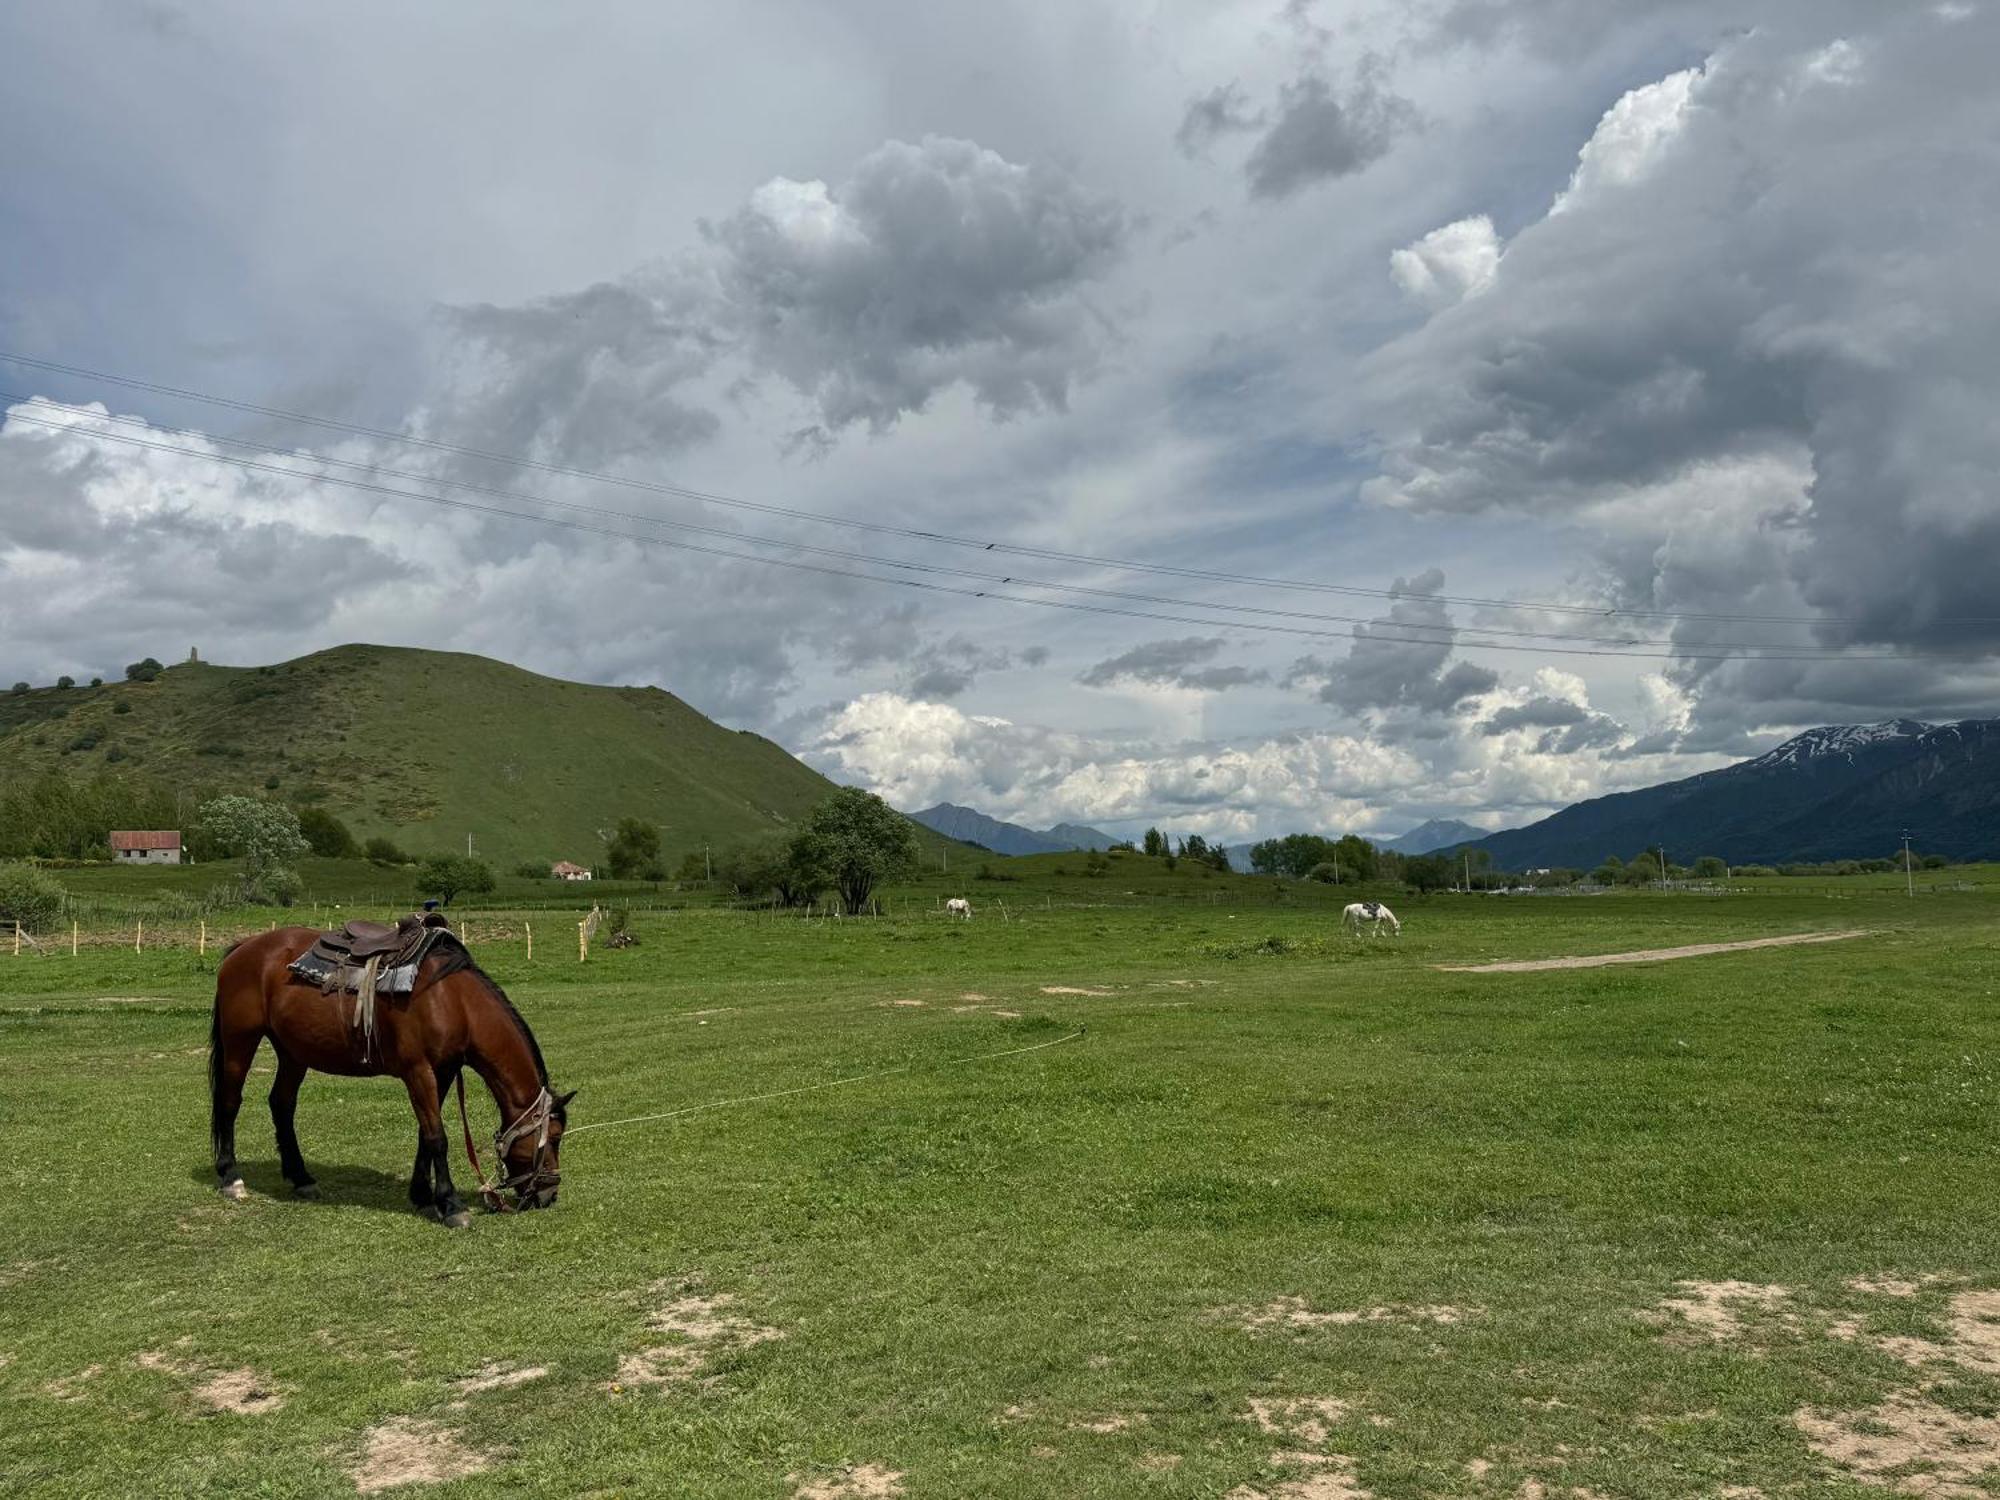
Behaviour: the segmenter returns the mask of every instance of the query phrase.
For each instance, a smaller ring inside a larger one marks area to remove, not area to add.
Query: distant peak
[[[1937,726],[1921,721],[1897,718],[1868,724],[1823,726],[1802,732],[1747,764],[1754,767],[1771,768],[1794,766],[1831,755],[1853,756],[1857,752],[1877,744],[1917,738],[1932,731]]]

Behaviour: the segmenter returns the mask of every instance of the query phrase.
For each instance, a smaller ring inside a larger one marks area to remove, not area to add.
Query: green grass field
[[[0,1184],[0,1491],[37,1495],[339,1495],[412,1473],[450,1476],[386,1494],[953,1497],[1866,1497],[1925,1473],[1935,1494],[2000,1494],[1999,1278],[2000,882],[1975,870],[1911,902],[1889,881],[1763,882],[1730,895],[1392,899],[1407,925],[1400,941],[1341,938],[1332,893],[1124,865],[1102,880],[1054,875],[1051,860],[1015,883],[969,881],[971,924],[929,914],[943,881],[893,894],[891,919],[829,922],[700,908],[638,917],[639,948],[593,954],[474,941],[536,1028],[577,1126],[901,1069],[869,1080],[575,1136],[556,1209],[446,1232],[413,1216],[403,1198],[415,1130],[394,1082],[309,1079],[298,1127],[325,1201],[286,1197],[255,1077],[238,1135],[253,1198],[228,1204],[210,1187],[203,1064],[214,955],[107,948],[0,961]],[[1432,967],[1858,927],[1855,940],[1623,967],[1480,976]]]

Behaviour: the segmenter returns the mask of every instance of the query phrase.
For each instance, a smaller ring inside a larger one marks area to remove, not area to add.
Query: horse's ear
[[[565,1108],[569,1102],[576,1097],[578,1090],[573,1089],[556,1096],[555,1103],[558,1108]]]

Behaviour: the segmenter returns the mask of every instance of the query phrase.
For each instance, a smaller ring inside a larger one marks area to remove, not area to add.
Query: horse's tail
[[[211,1020],[207,1068],[211,1103],[211,1135],[212,1153],[218,1160],[221,1156],[224,1128],[221,1084],[223,1060],[221,1017],[221,993],[219,988]]]

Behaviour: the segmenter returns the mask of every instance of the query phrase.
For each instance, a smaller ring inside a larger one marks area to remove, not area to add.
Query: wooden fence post
[[[206,944],[206,928],[205,919],[202,919],[199,924],[198,955],[205,956]]]
[[[135,934],[135,953],[143,952],[143,919],[137,922]]]
[[[524,919],[524,928],[526,936],[527,954],[527,961],[531,963],[533,956],[533,945],[532,924]]]
[[[13,955],[17,958],[20,954],[22,938],[22,925],[18,918],[14,924]]]
[[[72,927],[72,958],[78,957],[79,948],[79,924],[73,920]]]

